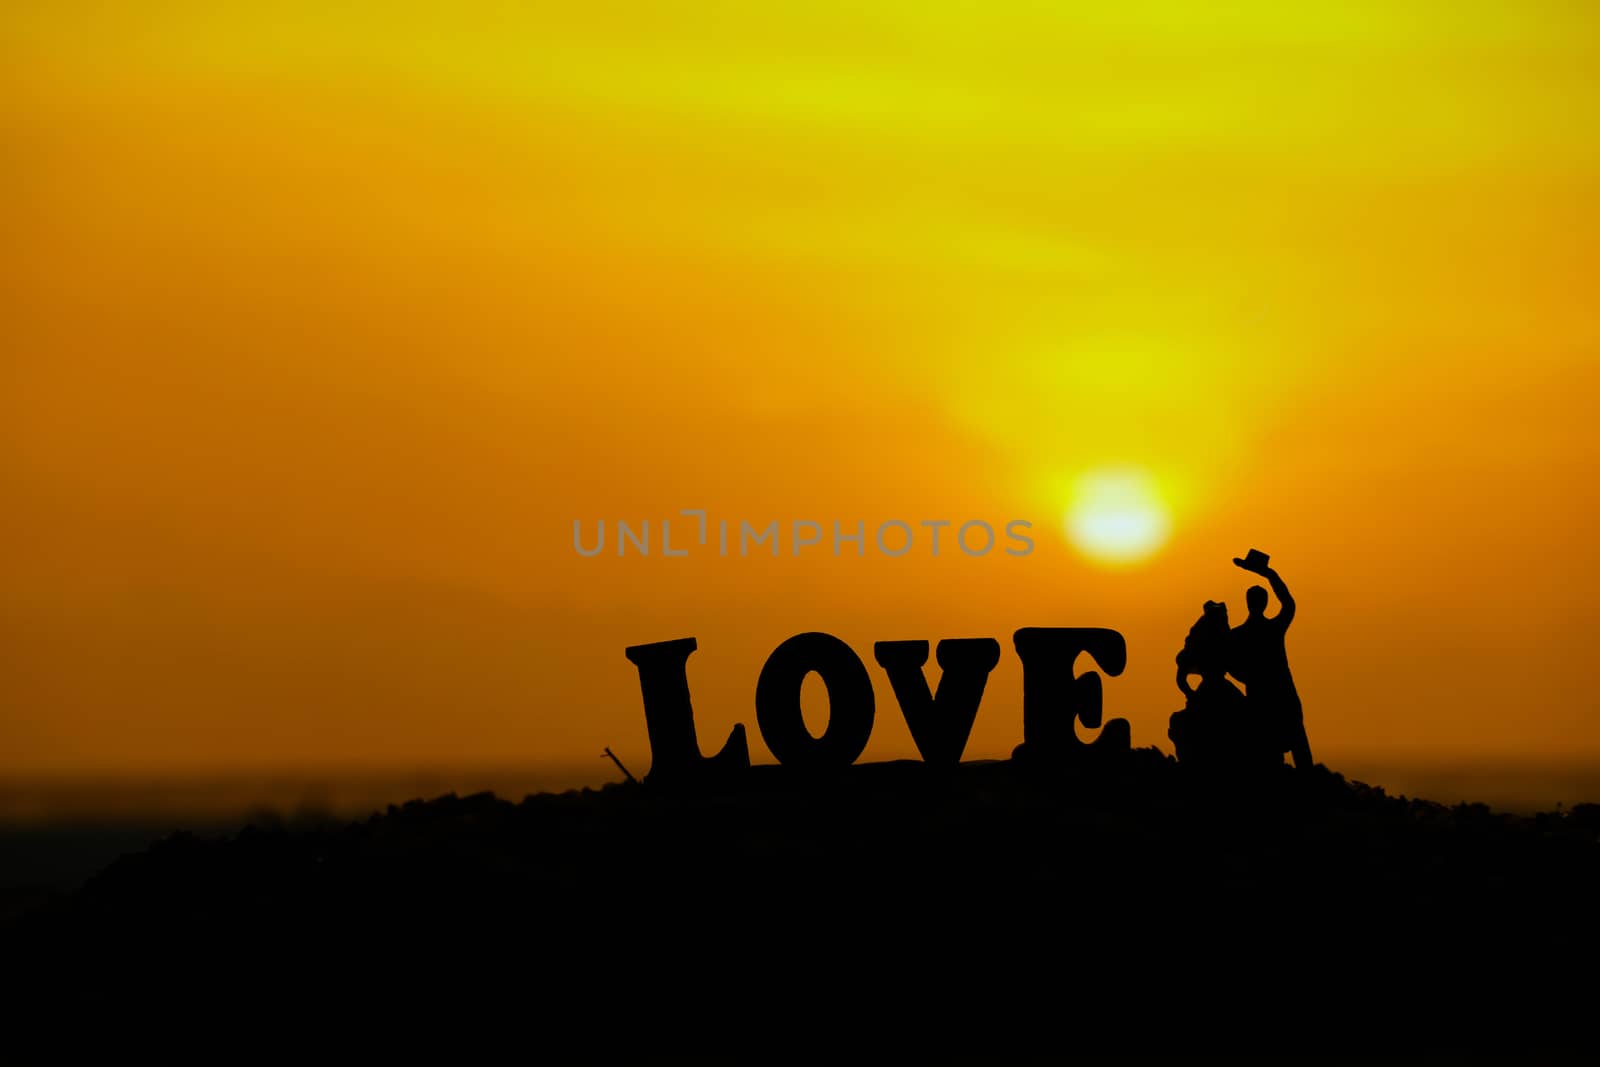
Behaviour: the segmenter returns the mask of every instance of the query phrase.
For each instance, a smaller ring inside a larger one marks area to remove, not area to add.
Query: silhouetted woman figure
[[[1168,734],[1181,763],[1213,769],[1243,769],[1281,763],[1281,755],[1273,752],[1273,738],[1257,711],[1248,702],[1243,692],[1226,676],[1230,632],[1226,605],[1218,602],[1206,602],[1201,618],[1194,624],[1177,659],[1177,685],[1187,698],[1186,708],[1171,715]],[[1200,685],[1191,688],[1188,681],[1190,675],[1199,675]]]

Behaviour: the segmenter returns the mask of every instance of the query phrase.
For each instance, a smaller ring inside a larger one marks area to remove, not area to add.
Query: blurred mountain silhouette
[[[386,1059],[572,1061],[1014,1060],[1256,1054],[1282,1056],[1578,1055],[1593,1047],[1591,966],[1600,943],[1600,807],[1527,817],[1390,796],[1316,766],[1224,785],[1201,777],[1151,748],[1063,778],[1008,762],[863,764],[823,779],[757,766],[740,783],[692,793],[628,784],[506,801],[489,794],[411,802],[352,824],[248,828],[224,840],[176,835],[115,863],[80,890],[1,925],[9,1058],[80,1060]]]

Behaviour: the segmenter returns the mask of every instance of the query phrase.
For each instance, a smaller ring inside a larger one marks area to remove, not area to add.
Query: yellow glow
[[[1073,501],[1066,515],[1066,528],[1069,539],[1076,549],[1089,558],[1101,563],[1130,564],[1147,559],[1167,541],[1170,525],[1168,514],[1152,479],[1139,470],[1103,470],[1089,473],[1078,481]]]
[[[1325,4],[947,0],[463,2],[55,3],[0,5],[0,315],[6,343],[0,382],[0,778],[46,769],[475,765],[574,759],[609,774],[603,746],[637,769],[650,761],[628,645],[693,634],[697,725],[705,745],[750,719],[750,686],[779,640],[823,627],[867,656],[880,638],[1005,635],[1021,625],[1109,625],[1127,636],[1130,662],[1107,696],[1141,745],[1167,743],[1175,652],[1205,599],[1240,600],[1251,580],[1228,561],[1253,546],[1269,552],[1302,605],[1290,654],[1319,759],[1349,753],[1600,759],[1590,665],[1600,584],[1592,484],[1600,456],[1600,303],[1600,5],[1557,0]],[[572,520],[688,525],[682,507],[754,522],[949,518],[1036,522],[1037,553],[840,555],[579,559],[569,544]],[[1021,671],[1009,654],[995,671],[967,755],[1002,758],[1015,747]],[[883,690],[868,760],[916,753]],[[1138,472],[1082,510],[1078,475]]]

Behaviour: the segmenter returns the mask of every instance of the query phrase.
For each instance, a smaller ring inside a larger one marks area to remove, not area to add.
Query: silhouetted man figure
[[[1246,592],[1248,618],[1230,632],[1229,673],[1245,684],[1247,698],[1277,726],[1279,742],[1278,752],[1289,751],[1298,770],[1309,770],[1313,762],[1304,725],[1302,706],[1289,669],[1285,642],[1286,632],[1295,615],[1295,603],[1285,583],[1268,564],[1269,556],[1252,549],[1244,559],[1234,558],[1235,565],[1266,578],[1281,605],[1278,613],[1269,619],[1265,614],[1269,596],[1266,589],[1255,585]]]

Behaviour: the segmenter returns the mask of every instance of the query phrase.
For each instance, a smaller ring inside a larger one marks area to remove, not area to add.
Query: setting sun
[[[1068,539],[1080,553],[1097,562],[1113,564],[1132,564],[1148,558],[1165,543],[1169,530],[1169,517],[1151,477],[1137,470],[1108,470],[1088,473],[1078,480],[1065,520]]]
[[[1559,3],[1309,5],[1136,3],[381,4],[169,2],[138,5],[12,3],[0,8],[0,148],[4,386],[0,387],[1,783],[18,775],[484,767],[535,760],[581,775],[650,762],[626,646],[693,635],[704,734],[727,737],[776,643],[818,626],[850,642],[1003,633],[1022,625],[1114,625],[1130,648],[1113,700],[1140,746],[1167,744],[1175,658],[1204,601],[1226,599],[1239,620],[1250,578],[1229,561],[1254,546],[1268,552],[1305,605],[1293,653],[1322,759],[1600,760],[1590,664],[1600,580],[1591,485],[1600,448],[1600,306],[1591,295],[1600,246],[1600,5]],[[997,668],[967,750],[976,759],[1011,753],[1022,680],[1009,657]],[[863,758],[913,757],[910,732],[887,714]],[[573,521],[611,522],[602,555],[574,552]],[[619,554],[617,520],[650,521],[651,551]],[[972,556],[955,541],[970,519],[993,524],[994,549]],[[895,557],[876,542],[886,520],[908,523],[915,546]],[[1006,522],[1033,522],[1039,550],[1015,556]],[[784,535],[741,551],[741,521]]]

